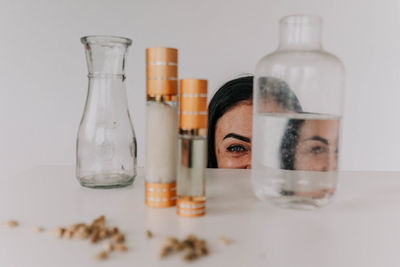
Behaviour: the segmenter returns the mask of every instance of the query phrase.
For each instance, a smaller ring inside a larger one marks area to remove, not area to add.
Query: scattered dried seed
[[[153,237],[153,233],[149,230],[147,230],[146,233],[147,238],[150,239]]]
[[[81,230],[75,233],[74,236],[79,239],[87,239],[90,235],[89,231],[87,229],[85,230]]]
[[[222,235],[219,239],[220,243],[224,245],[228,245],[232,243],[233,241],[233,240],[227,237],[223,236]]]
[[[183,247],[188,248],[193,248],[195,247],[195,243],[191,240],[187,240],[189,239],[185,240],[182,242]]]
[[[163,242],[163,246],[173,246],[179,243],[179,240],[175,238],[172,237],[168,237],[164,239]]]
[[[169,249],[165,249],[165,256],[173,252],[177,252],[183,249],[184,246],[180,243],[178,239],[170,237],[168,237],[164,239],[163,244],[163,248],[167,248]]]
[[[114,246],[114,250],[117,251],[123,252],[127,251],[127,248],[125,244],[115,244]]]
[[[78,231],[81,227],[86,227],[86,224],[82,223],[79,223],[71,225],[69,229],[74,232]]]
[[[102,229],[99,231],[99,237],[100,239],[104,239],[108,237],[109,237],[110,233],[108,229],[106,228]]]
[[[33,228],[34,231],[38,233],[45,231],[44,230],[44,228],[40,226],[37,226]]]
[[[172,249],[173,248],[168,247],[164,247],[160,250],[159,257],[162,258],[163,258],[169,255],[173,252]]]
[[[18,221],[12,220],[10,220],[3,223],[3,225],[7,226],[5,227],[13,228],[19,226],[19,225]]]
[[[63,237],[69,239],[70,239],[74,236],[74,232],[70,229],[68,229],[63,233]]]
[[[108,258],[108,252],[106,251],[102,251],[97,254],[96,255],[96,259],[99,260],[104,260]]]
[[[85,224],[81,224],[77,226],[75,230],[75,232],[83,232],[87,230],[88,228]]]
[[[124,243],[125,241],[125,236],[121,233],[117,227],[110,228],[106,227],[105,216],[100,216],[92,221],[90,225],[83,223],[78,223],[71,225],[67,228],[59,227],[54,229],[50,232],[52,236],[59,238],[63,237],[67,239],[75,238],[80,239],[89,239],[91,243],[95,243],[108,238],[108,242],[104,244],[104,250],[94,256],[99,260],[104,260],[108,258],[110,253],[114,251],[119,251],[123,252],[129,250]],[[37,227],[34,229],[38,232],[44,231],[42,227]]]
[[[181,241],[177,239],[172,237],[166,238],[163,241],[161,249],[159,255],[161,259],[171,254],[176,253],[183,250],[184,251],[184,255],[182,259],[185,261],[191,261],[206,255],[209,253],[206,241],[198,238],[193,235],[189,235],[187,238]]]
[[[94,230],[93,235],[92,233],[91,240],[90,238],[91,243],[97,243],[99,239],[99,234],[97,230]]]
[[[65,231],[65,228],[60,227],[53,229],[50,233],[53,237],[57,238],[61,238],[63,235]]]
[[[103,215],[93,221],[91,225],[91,227],[95,228],[98,227],[96,228],[101,228],[105,227],[105,216]]]
[[[201,255],[208,255],[209,253],[208,247],[206,246],[204,247],[202,247],[201,250],[203,254]]]
[[[108,242],[104,244],[104,250],[108,252],[112,252],[114,249],[114,244],[112,242]]]
[[[183,260],[186,261],[192,261],[198,258],[198,257],[194,251],[192,250],[187,250],[187,251],[183,257]]]
[[[125,240],[125,236],[122,234],[119,233],[112,236],[112,237],[114,241],[114,242],[119,243],[123,243]]]

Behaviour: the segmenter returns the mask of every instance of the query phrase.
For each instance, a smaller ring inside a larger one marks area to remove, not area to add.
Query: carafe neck
[[[278,49],[283,50],[322,50],[321,36],[322,20],[319,16],[309,15],[294,15],[285,17],[280,20],[280,43]]]
[[[81,41],[85,46],[85,50],[89,77],[110,78],[120,78],[124,79],[125,71],[125,64],[128,46],[131,44],[131,40],[123,37],[103,36],[88,36],[82,38]]]

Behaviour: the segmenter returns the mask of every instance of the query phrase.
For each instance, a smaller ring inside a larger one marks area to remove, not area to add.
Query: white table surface
[[[154,209],[144,206],[144,188],[143,169],[139,170],[135,185],[123,189],[95,190],[81,187],[74,178],[74,168],[66,166],[41,166],[12,177],[2,177],[0,191],[0,220],[17,219],[21,226],[12,229],[0,226],[0,267],[17,266],[182,266],[302,266],[306,267],[321,266],[400,266],[400,173],[378,172],[341,172],[340,188],[334,202],[325,208],[311,211],[278,209],[260,201],[252,194],[249,170],[207,170],[207,215],[201,218],[181,218],[176,215],[175,208]],[[32,228],[38,225],[50,229],[83,221],[88,223],[101,214],[106,215],[109,225],[117,225],[127,235],[127,244],[130,249],[127,253],[114,253],[107,261],[97,262],[92,256],[102,249],[102,245],[91,245],[88,240],[60,240],[52,238],[48,233],[35,233]],[[175,236],[183,238],[191,232],[208,241],[211,252],[209,256],[191,263],[184,263],[178,255],[162,260],[158,259],[158,252],[164,236]],[[222,235],[232,238],[235,243],[225,246],[220,244],[218,238]],[[144,234],[149,228],[156,236],[149,241]]]

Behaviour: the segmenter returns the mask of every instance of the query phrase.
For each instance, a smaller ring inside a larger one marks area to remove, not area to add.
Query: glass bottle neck
[[[88,36],[82,38],[81,41],[85,46],[85,48],[89,77],[99,77],[112,78],[112,76],[118,77],[119,76],[124,80],[125,68],[125,64],[128,46],[131,44],[131,40],[126,38],[121,37],[105,36]]]
[[[322,50],[321,35],[321,18],[317,16],[297,15],[284,17],[280,22],[280,40],[279,49],[284,50]]]

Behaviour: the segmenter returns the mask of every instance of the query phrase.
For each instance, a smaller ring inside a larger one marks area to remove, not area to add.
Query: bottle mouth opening
[[[311,15],[300,14],[296,15],[291,15],[283,17],[280,21],[280,24],[285,25],[304,25],[317,26],[321,24],[322,23],[322,19],[321,17],[316,15]]]
[[[83,45],[84,44],[102,44],[106,43],[113,44],[121,44],[126,45],[128,46],[132,44],[132,40],[128,38],[116,36],[98,35],[94,35],[90,36],[85,36],[80,39]]]

